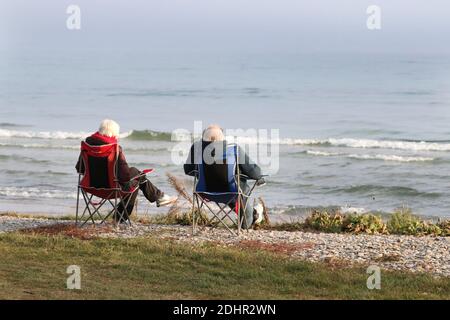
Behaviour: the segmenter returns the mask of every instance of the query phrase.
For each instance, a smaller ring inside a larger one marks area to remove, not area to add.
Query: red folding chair
[[[132,178],[129,182],[130,190],[123,190],[117,177],[119,150],[119,144],[112,144],[97,146],[90,145],[83,141],[81,144],[81,156],[83,172],[79,173],[76,213],[76,224],[84,226],[90,219],[95,226],[96,221],[94,216],[98,215],[102,224],[114,213],[117,222],[125,220],[131,227],[131,222],[129,218],[130,212],[126,211],[134,192],[139,192],[139,183],[132,187],[132,182],[153,171],[153,169],[147,169],[142,171],[140,175]],[[100,210],[104,205],[109,203],[113,208],[103,217]],[[80,201],[80,194],[82,195],[85,205],[82,215],[79,217]],[[123,207],[122,213],[118,211],[121,202]],[[92,173],[95,169],[95,174]]]

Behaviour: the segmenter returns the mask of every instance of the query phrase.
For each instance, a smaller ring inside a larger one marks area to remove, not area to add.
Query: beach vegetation
[[[443,235],[448,235],[441,229],[442,223],[434,223],[431,221],[426,221],[417,216],[412,213],[410,209],[403,208],[394,212],[389,219],[387,223],[388,230],[390,234],[413,235],[417,236],[428,235],[434,235],[438,236]]]

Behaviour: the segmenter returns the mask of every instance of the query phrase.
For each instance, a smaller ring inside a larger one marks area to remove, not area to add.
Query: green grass
[[[425,274],[417,275],[395,272],[382,271],[382,289],[378,291],[368,290],[366,286],[367,275],[364,268],[339,269],[330,265],[295,261],[279,254],[254,249],[224,248],[210,244],[196,246],[177,244],[168,240],[159,240],[155,238],[139,238],[130,240],[108,239],[81,240],[67,237],[11,233],[0,235],[0,299],[450,299],[450,278],[436,278]],[[70,265],[81,266],[82,278],[82,291],[66,290],[66,268]]]

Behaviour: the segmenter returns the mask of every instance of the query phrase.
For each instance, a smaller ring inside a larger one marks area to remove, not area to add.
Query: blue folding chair
[[[245,215],[245,211],[249,201],[247,201],[256,185],[257,180],[249,192],[244,193],[240,187],[241,177],[238,164],[239,154],[239,149],[237,145],[233,144],[227,146],[223,153],[223,158],[221,163],[205,164],[202,158],[197,164],[197,169],[194,182],[193,203],[192,213],[193,221],[193,233],[195,236],[198,223],[198,218],[204,207],[213,215],[208,219],[206,226],[215,227],[222,225],[233,234],[239,235],[241,231],[243,222],[248,226]],[[236,226],[237,232],[231,229]],[[226,222],[231,221],[231,227]],[[218,209],[214,208],[212,204],[216,205]]]

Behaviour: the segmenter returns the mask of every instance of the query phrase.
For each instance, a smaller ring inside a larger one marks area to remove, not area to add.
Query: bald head
[[[218,125],[213,124],[215,125],[210,125],[204,130],[203,135],[203,141],[211,142],[218,141],[224,141],[225,138],[224,135],[222,128]]]

